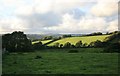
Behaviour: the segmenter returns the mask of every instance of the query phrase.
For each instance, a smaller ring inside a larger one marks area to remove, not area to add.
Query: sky
[[[74,34],[98,32],[104,32],[102,33],[116,31],[118,30],[118,0],[76,0],[0,0],[0,34],[9,33],[13,32],[14,31],[24,31],[25,33],[34,34],[44,34],[48,33],[63,34]]]

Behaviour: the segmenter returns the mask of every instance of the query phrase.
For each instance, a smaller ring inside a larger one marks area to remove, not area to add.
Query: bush
[[[120,50],[120,43],[119,42],[117,43],[113,43],[109,44],[105,49],[104,47],[104,52],[106,52],[111,53],[116,52],[120,53],[119,48]]]
[[[94,42],[92,42],[87,46],[90,47],[94,47]]]
[[[85,35],[88,36],[93,36],[102,35],[102,33],[100,32],[95,32],[93,33]]]
[[[68,43],[65,43],[63,47],[66,48],[70,48],[71,47],[71,43],[67,42]]]
[[[42,39],[43,40],[50,40],[54,38],[51,36],[47,36]]]
[[[41,59],[42,57],[37,55],[35,58],[36,59]]]
[[[38,50],[42,49],[44,46],[43,47],[42,42],[38,42],[38,43],[33,44],[33,49]]]
[[[103,42],[99,41],[101,40],[97,40],[95,41],[90,43],[89,46],[90,47],[104,47]]]
[[[120,32],[115,32],[110,36],[106,37],[104,40],[104,42],[112,42],[114,40],[119,41],[120,39]]]
[[[20,52],[31,51],[32,50],[31,46],[32,48],[31,39],[30,41],[27,37],[27,35],[20,31],[16,31],[10,34],[6,34],[2,35],[2,48],[5,49],[10,52]]]
[[[63,35],[62,38],[72,37],[73,36],[69,34],[67,35]]]
[[[63,46],[63,44],[60,44],[60,48],[64,47]]]
[[[69,50],[68,53],[78,53],[80,51],[76,50]]]
[[[75,45],[75,47],[79,48],[82,47],[82,41],[78,41]]]
[[[60,45],[58,42],[54,44],[53,47],[59,48],[59,44]]]
[[[84,42],[83,47],[88,47],[88,45],[89,44],[85,43]]]
[[[72,48],[75,48],[75,45],[71,45]]]

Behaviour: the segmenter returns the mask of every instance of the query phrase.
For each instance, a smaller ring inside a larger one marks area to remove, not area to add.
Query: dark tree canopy
[[[60,42],[59,44],[58,42],[53,45],[53,46],[57,48],[58,47],[60,46]]]
[[[67,35],[62,35],[62,38],[71,37],[73,36],[69,34]]]
[[[120,41],[120,31],[116,32],[118,31],[116,31],[112,33],[112,35],[105,38],[104,41],[107,42],[111,43],[112,42],[116,42]]]
[[[112,32],[111,36],[105,38],[104,42],[105,42],[107,46],[106,47],[104,50],[106,52],[116,52],[120,53],[119,48],[120,50],[120,31],[114,31],[116,32]]]
[[[95,32],[93,33],[85,35],[88,36],[93,36],[102,35],[102,33],[100,32]]]
[[[33,44],[33,48],[36,50],[39,50],[43,48],[43,46],[42,42],[38,42],[38,43]]]
[[[63,47],[66,48],[70,48],[71,47],[71,43],[67,42],[66,42]]]
[[[78,41],[75,45],[75,47],[80,48],[78,47],[82,47],[82,41]]]
[[[54,38],[51,36],[47,36],[42,39],[44,40],[50,40]]]
[[[7,51],[11,52],[18,51],[29,51],[30,50],[32,45],[31,42],[23,32],[19,31],[16,31],[10,34],[4,34],[2,37],[2,41],[3,49],[4,47]]]
[[[104,47],[104,42],[99,41],[101,40],[97,40],[92,42],[87,46],[92,47],[97,47],[95,48],[100,47]]]

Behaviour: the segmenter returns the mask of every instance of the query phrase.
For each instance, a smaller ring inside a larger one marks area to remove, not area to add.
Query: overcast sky
[[[23,31],[26,33],[35,33],[39,34],[50,33],[84,33],[101,32],[113,31],[118,30],[118,0],[0,0],[0,33],[6,33],[16,31]]]

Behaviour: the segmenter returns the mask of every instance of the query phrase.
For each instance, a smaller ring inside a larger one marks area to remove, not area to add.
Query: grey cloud
[[[37,33],[41,32],[46,33],[52,33],[57,32],[55,33],[59,33],[61,32],[57,30],[55,31],[51,31],[53,30],[44,29],[46,28],[54,26],[59,26],[57,25],[62,24],[62,18],[63,14],[68,13],[73,15],[75,19],[81,19],[79,18],[85,14],[85,13],[80,10],[76,9],[72,9],[74,10],[70,10],[65,12],[61,14],[56,13],[52,12],[49,12],[44,14],[34,13],[35,14],[24,16],[26,15],[18,15],[19,19],[20,18],[25,22],[26,22],[27,25],[24,26],[28,26],[28,29],[24,31],[28,32],[33,33],[31,32]],[[74,13],[71,12],[74,11]]]
[[[27,30],[23,30],[27,33],[35,33],[33,34],[38,33],[47,33],[51,32],[51,33],[53,32],[43,29],[46,27],[56,26],[62,22],[61,18],[62,20],[62,16],[59,14],[53,12],[49,12],[44,14],[34,13],[30,15],[24,16],[26,15],[17,15],[17,17],[23,20],[26,24],[25,26],[29,27],[28,28]]]
[[[106,21],[109,22],[113,21],[117,19],[118,19],[118,15],[115,15],[111,16],[105,17]]]
[[[75,19],[80,19],[83,15],[84,17],[86,13],[82,11],[78,8],[74,8],[74,9],[68,11],[68,13],[73,15]]]
[[[106,32],[106,29],[107,25],[105,24],[104,23],[100,25],[101,27],[99,28],[103,27],[103,29],[101,30],[97,30],[95,29],[94,31],[94,28],[90,29],[84,29],[85,30],[81,29],[80,29],[76,26],[75,30],[73,27],[71,31],[71,28],[70,30],[66,30],[66,28],[62,29],[58,28],[61,27],[60,24],[64,23],[63,20],[62,16],[67,13],[68,14],[73,16],[73,19],[74,20],[76,21],[77,20],[81,21],[83,19],[80,19],[86,17],[86,13],[77,8],[73,8],[75,9],[68,10],[63,13],[59,13],[49,12],[43,14],[37,13],[36,12],[30,15],[24,16],[26,15],[18,15],[20,16],[17,16],[26,22],[29,29],[25,30],[25,32],[34,33],[90,33],[99,31],[102,32]],[[104,18],[105,20],[105,22],[110,22],[117,18],[116,14],[115,16],[107,17],[101,17],[100,20],[100,22],[102,18],[102,22],[104,22]],[[77,24],[79,23],[74,24],[74,21],[73,22],[73,24],[74,25],[72,25],[72,22],[68,23],[71,24],[67,26],[69,26],[78,25]],[[81,27],[85,25],[84,22],[84,21],[86,22],[86,20],[83,20],[82,24],[80,25]],[[55,27],[53,26],[57,27],[57,30],[53,28],[51,29],[48,28],[51,27],[49,28],[53,27]],[[96,25],[91,24],[94,26],[89,27],[88,28],[95,27]],[[87,28],[87,25],[86,23],[86,28]],[[93,21],[95,20],[94,18]],[[99,25],[98,22],[97,24]],[[67,28],[69,29],[69,27]],[[99,19],[98,20],[99,22]]]
[[[57,25],[60,23],[61,23],[61,16],[57,14],[52,12],[47,12],[49,13],[41,14],[35,13],[31,15],[27,16],[17,16],[27,22],[29,27],[32,28],[32,27],[36,28],[43,27],[49,27]]]

